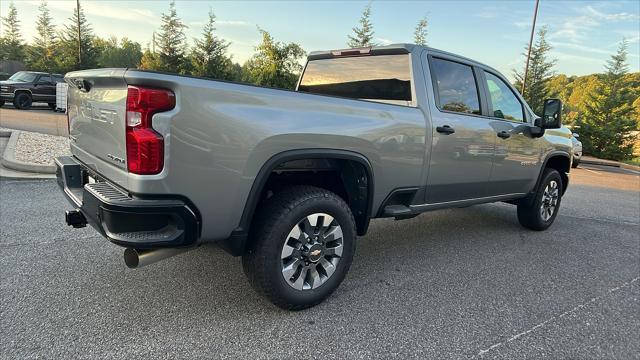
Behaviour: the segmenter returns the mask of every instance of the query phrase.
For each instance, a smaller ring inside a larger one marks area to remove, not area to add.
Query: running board
[[[411,208],[405,205],[389,205],[384,208],[383,213],[383,217],[393,217],[397,220],[410,219],[420,214],[415,212]]]

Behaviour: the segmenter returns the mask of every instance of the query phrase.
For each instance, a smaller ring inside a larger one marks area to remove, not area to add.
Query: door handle
[[[455,133],[455,129],[448,125],[442,125],[444,126],[440,126],[436,127],[436,131],[439,133],[441,133],[447,135]]]
[[[510,137],[512,135],[508,132],[506,131],[502,131],[498,133],[497,132],[497,136],[503,139],[506,139]]]

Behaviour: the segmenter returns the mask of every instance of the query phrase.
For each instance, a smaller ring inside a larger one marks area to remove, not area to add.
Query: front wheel
[[[21,92],[15,95],[13,103],[15,108],[23,110],[29,110],[31,107],[32,103],[32,99],[30,95],[25,92]]]
[[[309,186],[295,186],[275,194],[264,202],[257,215],[256,222],[252,229],[250,249],[242,258],[243,269],[254,289],[277,306],[289,310],[299,310],[316,305],[331,295],[343,280],[350,267],[355,247],[356,232],[354,219],[349,207],[339,196],[327,190]]]
[[[517,210],[518,219],[521,225],[527,228],[538,231],[545,230],[553,223],[558,213],[563,192],[563,188],[562,179],[558,171],[554,169],[545,169],[539,185],[535,193],[532,198],[523,199],[518,205]]]

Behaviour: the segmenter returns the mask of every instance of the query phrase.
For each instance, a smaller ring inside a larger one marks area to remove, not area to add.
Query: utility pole
[[[81,45],[81,33],[80,12],[80,0],[76,0],[77,6],[77,25],[78,45],[78,62],[79,66],[82,62]]]
[[[536,0],[535,5],[533,20],[530,38],[525,68],[522,86],[522,88],[521,94],[524,98],[528,72],[528,68],[533,41],[535,30],[536,21],[537,15],[538,10],[539,0]]]

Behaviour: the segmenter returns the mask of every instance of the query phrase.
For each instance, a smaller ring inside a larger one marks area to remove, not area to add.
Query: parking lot
[[[575,170],[556,223],[546,232],[529,232],[518,225],[514,207],[503,203],[427,213],[410,220],[397,222],[387,219],[374,221],[367,236],[360,238],[353,265],[344,283],[328,301],[303,312],[285,312],[260,299],[250,288],[243,275],[240,261],[214,246],[206,246],[139,270],[127,270],[122,261],[122,249],[105,241],[89,228],[74,230],[64,224],[63,211],[69,207],[54,181],[0,180],[0,213],[1,333],[0,352],[2,358],[258,358],[301,359],[325,357],[430,358],[638,358],[640,353],[640,178],[631,171],[589,166]]]

